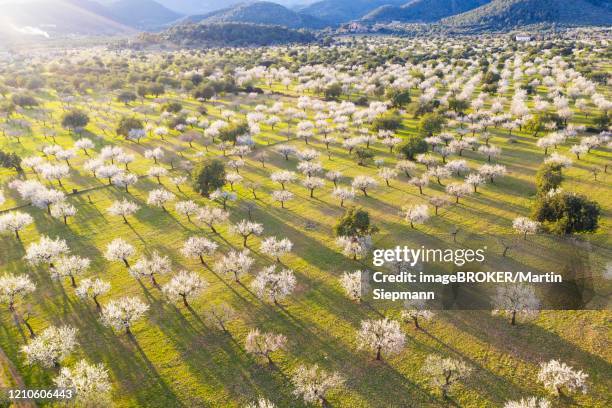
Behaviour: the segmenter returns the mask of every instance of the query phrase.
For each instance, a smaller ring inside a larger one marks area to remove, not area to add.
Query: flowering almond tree
[[[450,390],[456,383],[468,377],[473,372],[472,368],[462,361],[448,357],[448,359],[438,355],[432,354],[427,357],[422,369],[423,373],[429,377],[432,385],[440,389],[443,397],[447,398]]]
[[[328,392],[332,389],[342,387],[345,380],[339,373],[335,372],[329,373],[321,369],[316,364],[311,366],[302,365],[298,367],[292,376],[291,381],[295,387],[294,394],[302,397],[305,403],[319,403],[327,407],[327,402],[326,397]]]
[[[382,353],[389,354],[399,353],[404,348],[405,340],[405,336],[401,331],[399,323],[393,320],[385,319],[376,320],[365,320],[361,322],[361,327],[358,332],[357,339],[359,344],[359,348],[372,350],[376,352],[376,360],[382,360]]]
[[[58,367],[61,361],[71,354],[78,344],[76,338],[77,330],[69,326],[64,326],[60,327],[50,326],[35,337],[26,345],[20,349],[26,356],[26,363],[31,364],[38,363],[47,368],[54,367]]]
[[[218,247],[216,243],[203,237],[195,237],[195,236],[187,239],[182,247],[181,251],[184,256],[188,258],[198,258],[203,265],[205,265],[204,256],[209,256],[213,255],[216,251]]]
[[[278,263],[280,263],[280,257],[290,252],[293,247],[293,243],[289,239],[285,238],[279,239],[275,237],[268,237],[261,242],[260,250],[271,257],[275,258]]]
[[[272,301],[278,306],[280,300],[281,301],[292,293],[295,288],[296,282],[295,276],[292,270],[288,269],[283,269],[279,272],[276,271],[276,266],[274,265],[265,268],[260,271],[252,282],[251,286],[259,298]]]
[[[553,395],[562,396],[564,392],[571,393],[579,391],[586,395],[587,390],[587,381],[588,375],[581,370],[576,370],[564,363],[554,359],[540,364],[540,370],[538,373],[538,382],[542,383],[547,390]]]
[[[223,256],[220,260],[216,262],[213,269],[218,273],[232,275],[236,282],[240,282],[240,277],[248,273],[254,263],[254,259],[249,256],[250,250],[246,249],[240,252],[236,251],[231,251],[226,255]]]
[[[266,358],[269,364],[273,366],[273,361],[270,354],[285,347],[287,340],[285,336],[281,334],[277,334],[269,332],[263,333],[256,328],[251,330],[248,334],[245,341],[245,349],[248,353]]]
[[[112,388],[108,372],[102,364],[93,365],[88,363],[84,360],[80,360],[75,366],[71,368],[63,367],[58,375],[53,381],[58,388],[74,390],[75,394],[74,402],[79,406],[88,407],[101,406],[111,406],[110,392]]]
[[[101,306],[98,300],[98,297],[107,293],[111,290],[111,284],[98,278],[92,279],[87,278],[82,280],[75,290],[76,294],[79,298],[84,299],[91,298],[94,302],[98,310],[100,310]]]
[[[157,252],[155,250],[149,258],[142,256],[133,266],[129,268],[129,273],[136,278],[148,278],[154,287],[159,287],[159,285],[155,278],[156,275],[162,275],[172,273],[172,268],[171,261],[168,256],[162,256]]]
[[[163,286],[162,291],[169,299],[174,301],[180,299],[181,299],[185,307],[189,308],[188,298],[193,298],[201,294],[209,284],[196,273],[182,270]]]
[[[120,238],[116,238],[107,245],[107,249],[104,255],[107,260],[112,261],[122,261],[127,268],[131,268],[128,259],[135,254],[135,250],[133,246]]]
[[[101,316],[101,320],[103,324],[116,330],[125,330],[126,334],[131,337],[132,336],[131,329],[132,325],[137,321],[141,319],[148,310],[149,306],[136,297],[126,297],[128,296],[109,301],[102,309]]]
[[[11,312],[15,312],[15,302],[20,298],[32,292],[36,289],[35,285],[27,275],[16,275],[9,273],[0,276],[0,303],[6,304]]]
[[[0,233],[4,232],[9,231],[15,234],[16,239],[20,240],[19,232],[34,222],[33,218],[29,214],[17,211],[12,211],[14,212],[9,212],[0,216]]]

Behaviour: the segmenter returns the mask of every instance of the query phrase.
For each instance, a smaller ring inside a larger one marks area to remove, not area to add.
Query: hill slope
[[[599,0],[575,0],[567,1],[545,0],[493,0],[492,2],[473,10],[442,20],[443,24],[467,28],[488,29],[507,29],[531,24],[546,23],[552,23],[574,25],[612,25],[612,13],[608,6],[599,8],[598,3],[606,3]]]
[[[167,41],[177,45],[191,47],[213,47],[236,46],[262,46],[295,43],[306,43],[316,40],[312,34],[277,26],[229,22],[231,23],[178,24],[161,33],[157,37],[163,41]]]
[[[399,7],[388,5],[382,6],[370,12],[363,17],[362,21],[370,23],[381,22],[399,21],[406,22],[434,22],[446,17],[465,12],[474,9],[490,2],[492,0],[413,0]]]
[[[325,23],[311,16],[293,11],[279,4],[266,1],[247,3],[201,15],[188,16],[185,21],[191,22],[214,23],[236,22],[269,25],[279,25],[294,29],[299,28],[321,28],[325,26]]]
[[[181,18],[181,14],[175,12],[152,0],[119,0],[108,5],[107,7],[110,17],[117,21],[130,26],[145,29],[158,27]]]
[[[394,6],[399,6],[407,2],[405,0],[323,0],[312,4],[300,10],[302,13],[310,15],[322,20],[330,24],[338,24],[353,20],[360,18],[369,12],[379,7],[387,5]]]

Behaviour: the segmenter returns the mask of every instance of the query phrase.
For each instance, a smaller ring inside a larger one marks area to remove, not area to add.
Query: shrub
[[[555,189],[560,186],[560,185],[563,180],[562,169],[561,165],[553,163],[544,163],[536,173],[536,187],[539,194],[547,194],[551,190]]]
[[[420,153],[424,153],[428,151],[428,146],[423,137],[416,135],[411,135],[403,145],[401,145],[399,150],[408,160],[413,160],[415,155]]]
[[[349,207],[345,213],[335,226],[334,231],[337,237],[345,236],[356,237],[362,237],[376,232],[378,229],[370,224],[370,220],[369,213],[362,209],[354,207]]]
[[[212,192],[223,187],[225,183],[226,174],[224,165],[222,161],[217,159],[213,159],[204,161],[198,165],[196,167],[193,172],[193,188],[202,195],[208,198]]]
[[[584,232],[593,232],[597,230],[601,209],[599,204],[584,197],[586,196],[565,192],[549,195],[543,195],[536,201],[536,205],[533,212],[533,218],[538,221],[544,223],[550,231],[559,234],[570,234]]]
[[[136,129],[144,129],[144,126],[141,120],[133,117],[122,117],[116,130],[116,133],[127,138],[131,130]]]

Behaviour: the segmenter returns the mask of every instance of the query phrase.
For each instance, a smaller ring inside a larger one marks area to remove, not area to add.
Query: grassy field
[[[230,204],[232,223],[247,217],[247,203],[254,203],[253,218],[264,225],[264,235],[248,240],[259,269],[274,262],[259,251],[259,242],[266,236],[288,237],[295,248],[282,262],[295,271],[298,283],[296,293],[278,307],[261,302],[250,289],[250,276],[240,285],[179,254],[183,241],[193,235],[206,236],[219,244],[221,253],[242,246],[241,238],[222,225],[219,236],[177,214],[172,204],[167,212],[145,205],[148,192],[157,187],[157,180],[143,176],[128,194],[93,177],[82,168],[86,155],[71,160],[71,176],[63,181],[64,191],[79,190],[67,198],[79,211],[66,225],[30,205],[19,209],[32,215],[36,222],[21,233],[21,242],[8,235],[0,237],[0,272],[27,273],[37,283],[37,291],[26,300],[34,315],[30,322],[37,333],[51,324],[69,324],[77,328],[80,346],[65,365],[82,358],[106,364],[112,377],[117,407],[238,407],[263,395],[283,407],[300,407],[304,403],[293,395],[289,378],[297,365],[316,363],[347,377],[346,387],[331,393],[329,400],[333,407],[500,407],[505,401],[531,395],[547,395],[536,379],[539,362],[557,358],[589,374],[589,393],[555,401],[555,406],[610,407],[611,374],[610,311],[543,311],[536,320],[516,327],[486,311],[441,311],[418,332],[408,323],[401,324],[408,338],[404,351],[379,363],[369,352],[358,351],[355,334],[362,320],[384,314],[399,319],[399,310],[379,310],[369,303],[355,304],[345,296],[337,278],[345,271],[370,268],[370,259],[352,261],[340,254],[331,229],[344,210],[331,194],[331,183],[315,191],[315,199],[298,182],[287,187],[296,197],[282,209],[270,196],[278,187],[268,177],[277,169],[295,170],[297,158],[286,160],[274,150],[282,143],[304,148],[304,141],[285,138],[286,124],[282,123],[274,130],[262,123],[262,133],[255,137],[259,149],[270,152],[265,167],[250,156],[240,174],[261,185],[257,200],[241,185],[235,186],[240,200]],[[556,255],[564,244],[552,237],[535,236],[524,242],[516,235],[515,246],[505,259],[494,235],[513,234],[512,219],[528,215],[535,195],[534,175],[544,156],[532,136],[518,130],[511,139],[502,129],[491,129],[495,136],[490,142],[503,150],[497,162],[508,167],[508,175],[480,188],[478,193],[440,211],[440,215],[412,230],[399,213],[405,204],[422,203],[445,188],[432,182],[421,196],[402,174],[386,188],[373,164],[362,167],[340,145],[332,145],[331,161],[317,137],[307,146],[321,152],[321,162],[326,170],[340,170],[346,176],[341,183],[348,186],[353,176],[367,173],[381,182],[366,198],[358,194],[353,203],[368,210],[379,232],[374,238],[376,248],[400,245],[489,246],[489,265],[509,268],[523,266],[546,272],[557,265]],[[133,330],[134,341],[103,326],[93,305],[77,298],[68,281],[52,280],[46,268],[32,268],[22,259],[28,245],[43,235],[64,237],[73,253],[92,259],[91,275],[107,279],[113,286],[102,302],[125,295],[138,296],[150,305],[150,312]],[[198,271],[210,284],[204,295],[192,302],[192,310],[166,302],[159,290],[130,276],[123,264],[107,262],[103,256],[107,244],[119,236],[135,246],[139,256],[156,250],[172,258],[174,269]],[[564,189],[582,193],[600,202],[603,214],[598,232],[583,239],[590,247],[594,292],[601,298],[609,294],[610,284],[601,277],[606,259],[610,259],[612,192],[610,175],[601,173],[595,181],[589,169],[611,162],[612,152],[597,148],[565,172]],[[100,124],[114,125],[131,108],[113,101],[109,112],[97,109],[94,96],[93,110],[80,101],[73,103],[87,111],[92,119],[85,132],[96,144],[96,150],[113,143],[138,157],[129,168],[142,176],[153,163],[142,156],[144,150],[158,145],[168,153],[181,151],[189,160],[221,154],[213,146],[208,153],[197,143],[191,148],[171,134],[165,141],[149,136],[140,144],[102,133]],[[30,337],[5,310],[0,315],[0,345],[18,369],[29,388],[51,388],[55,370],[26,365],[19,349]],[[429,384],[420,367],[430,353],[461,357],[475,368],[474,374],[451,393],[451,400],[445,400]],[[288,335],[288,349],[273,354],[275,369],[245,353],[244,338],[253,327]],[[245,113],[258,104],[281,100],[288,106],[297,102],[292,90],[284,95],[250,97],[226,95],[207,105],[209,121],[218,120],[219,106],[238,106]],[[41,145],[51,143],[37,123],[32,133],[18,141],[0,137],[0,148],[25,156],[35,154]],[[203,318],[209,307],[224,301],[239,312],[226,334],[209,326]],[[69,148],[78,137],[57,126],[62,110],[54,94],[45,95],[45,106],[52,110],[58,145]],[[127,224],[105,211],[114,200],[126,197],[143,207]],[[179,199],[191,199],[202,205],[210,203],[186,185],[179,192],[167,177],[161,183]],[[391,167],[398,158],[378,142],[371,149]],[[181,94],[167,94],[164,98],[181,101],[187,109],[196,109],[198,102]],[[415,132],[417,120],[405,114],[401,138]],[[480,154],[470,151],[463,155],[473,169],[487,161]],[[14,191],[4,188],[7,200],[2,209],[23,205]],[[0,179],[4,185],[16,174],[2,169]],[[455,245],[449,232],[454,226],[460,227]],[[571,122],[586,123],[589,119],[579,114]],[[570,141],[556,151],[567,153]],[[284,92],[284,87],[274,84],[274,90]],[[27,178],[39,177],[27,170]]]

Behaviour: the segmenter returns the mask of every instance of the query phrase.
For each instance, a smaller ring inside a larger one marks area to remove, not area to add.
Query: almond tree
[[[351,258],[355,260],[359,258],[367,256],[369,251],[372,246],[372,241],[371,236],[365,236],[361,237],[357,236],[341,236],[336,239],[337,245],[342,248],[342,251],[344,255]]]
[[[29,214],[17,211],[13,211],[0,215],[0,232],[10,231],[10,232],[14,233],[16,238],[20,240],[19,232],[34,222],[33,218]]]
[[[281,203],[281,208],[285,208],[285,204],[286,202],[291,200],[294,198],[294,194],[289,191],[285,190],[276,190],[278,191],[273,191],[272,196],[272,198],[276,201]]]
[[[399,353],[404,348],[405,342],[405,336],[401,331],[399,323],[397,321],[385,319],[376,320],[365,320],[361,322],[361,327],[358,333],[357,338],[360,349],[369,349],[376,352],[376,360],[382,360],[382,353],[391,354]]]
[[[58,279],[65,277],[70,277],[72,287],[76,287],[75,276],[85,273],[90,267],[90,259],[77,256],[63,256],[58,258],[54,266],[50,268],[51,276]]]
[[[258,356],[265,357],[268,361],[270,365],[274,365],[270,354],[273,352],[284,348],[286,344],[287,340],[285,336],[281,334],[277,334],[269,332],[260,333],[259,329],[252,329],[248,334],[245,341],[245,350],[249,353]]]
[[[337,184],[340,179],[342,179],[343,176],[341,172],[339,171],[332,171],[334,170],[327,172],[325,175],[326,178],[332,182],[333,182],[335,188],[336,186],[337,188]]]
[[[378,184],[372,177],[360,175],[355,177],[352,183],[352,188],[362,191],[365,197],[369,196],[367,195],[367,189],[376,187]]]
[[[526,217],[518,217],[513,220],[513,228],[518,232],[522,234],[526,241],[528,234],[536,234],[540,227],[541,223],[530,219]]]
[[[167,203],[175,199],[175,195],[172,193],[162,188],[150,191],[147,200],[147,204],[162,208],[163,211],[167,212],[166,208],[163,206]]]
[[[318,177],[306,177],[304,181],[302,183],[305,188],[309,189],[311,198],[314,198],[314,191],[316,188],[320,188],[324,186],[325,184],[324,180]]]
[[[477,187],[486,183],[486,179],[480,174],[478,173],[470,173],[465,179],[465,183],[473,187],[473,192],[477,194]]]
[[[429,178],[427,174],[424,174],[420,177],[413,177],[409,180],[409,184],[410,184],[418,188],[421,195],[423,195],[423,187],[424,187],[428,186],[429,182]]]
[[[349,298],[357,302],[361,302],[364,285],[362,281],[362,271],[358,270],[354,272],[345,272],[340,279],[340,283]]]
[[[149,308],[149,306],[141,301],[138,297],[126,297],[128,296],[109,301],[102,309],[101,316],[101,320],[103,324],[116,330],[125,330],[126,334],[131,337],[132,335],[130,328],[137,321],[142,318]]]
[[[384,180],[387,186],[390,187],[390,181],[391,179],[395,179],[397,176],[397,171],[394,169],[386,167],[384,167],[380,169],[378,173],[380,177]]]
[[[180,201],[175,204],[175,208],[178,213],[187,217],[188,221],[192,222],[191,221],[191,216],[196,215],[200,211],[200,207],[192,200],[185,201]]]
[[[427,205],[423,204],[417,204],[419,205],[414,205],[404,208],[405,218],[410,224],[411,228],[415,228],[413,224],[422,224],[426,222],[429,218],[429,210]]]
[[[492,165],[486,164],[479,167],[478,171],[482,176],[489,179],[491,183],[494,183],[494,179],[503,175],[507,173],[506,167],[502,165]]]
[[[276,405],[272,402],[262,397],[257,400],[257,401],[247,404],[244,408],[276,408]]]
[[[88,363],[84,360],[80,360],[73,368],[62,367],[59,374],[53,381],[57,388],[64,389],[71,389],[75,391],[75,396],[74,401],[77,406],[89,407],[98,406],[111,406],[110,393],[112,388],[108,373],[102,364],[93,365]]]
[[[26,356],[26,362],[30,365],[38,363],[47,368],[54,367],[58,367],[61,361],[68,357],[78,344],[76,337],[77,329],[67,326],[58,327],[50,326],[35,337],[26,345],[22,346],[21,350]]]
[[[60,201],[51,205],[51,214],[54,218],[63,219],[64,224],[67,225],[67,221],[68,217],[71,217],[75,215],[77,211],[75,207],[69,203],[65,201]]]
[[[432,385],[440,389],[444,398],[447,398],[449,390],[459,381],[468,377],[472,373],[472,368],[462,361],[448,357],[448,359],[438,355],[430,354],[423,365],[422,370],[430,379]]]
[[[248,238],[252,235],[259,235],[263,232],[263,228],[262,224],[250,221],[245,219],[233,225],[231,229],[235,234],[242,236],[243,240],[243,245],[246,249],[247,243]]]
[[[131,257],[135,254],[135,250],[133,246],[124,240],[120,238],[116,238],[107,245],[107,249],[104,256],[107,260],[112,261],[123,261],[126,267],[130,267],[128,260]]]
[[[551,394],[559,396],[563,396],[564,392],[571,393],[579,391],[586,395],[587,390],[587,381],[588,375],[581,370],[576,370],[564,363],[554,359],[540,364],[540,370],[538,373],[538,382],[542,383]]]
[[[11,312],[15,312],[15,303],[18,299],[23,297],[37,289],[35,285],[27,275],[15,275],[10,273],[6,273],[0,277],[0,303],[6,304]]]
[[[128,224],[127,216],[130,216],[137,212],[140,208],[136,203],[124,199],[121,201],[114,201],[113,204],[106,210],[111,214],[117,216],[121,216],[126,224]]]
[[[524,398],[517,401],[509,401],[504,404],[503,408],[551,408],[551,404],[550,401],[544,398],[532,397]]]
[[[254,259],[249,256],[250,252],[247,248],[241,252],[235,251],[231,251],[226,255],[223,256],[220,260],[216,262],[213,269],[218,273],[224,274],[233,275],[236,282],[240,282],[240,277],[248,273],[254,263]]]
[[[223,206],[223,210],[227,210],[227,203],[230,201],[236,201],[237,197],[236,193],[232,192],[223,191],[223,190],[218,189],[216,190],[210,194],[210,199],[216,201],[221,202],[222,206]]]
[[[277,306],[280,300],[281,301],[292,293],[295,288],[296,282],[295,276],[292,270],[288,269],[283,269],[279,272],[276,271],[276,266],[272,265],[263,269],[256,275],[255,279],[251,282],[251,286],[257,296],[262,299],[273,301]]]
[[[82,299],[91,298],[94,302],[98,310],[102,309],[98,300],[98,296],[103,295],[109,292],[111,288],[111,284],[98,278],[93,280],[88,278],[82,280],[78,286],[75,291],[77,296]]]
[[[159,287],[159,285],[155,278],[155,275],[162,275],[171,273],[172,269],[171,260],[166,256],[162,256],[157,252],[153,252],[150,258],[144,256],[137,261],[133,266],[129,268],[129,273],[134,277],[138,279],[141,278],[148,278],[154,287]]]
[[[327,393],[332,389],[342,387],[345,381],[343,377],[337,372],[329,373],[321,369],[316,364],[310,367],[303,365],[298,367],[292,376],[291,381],[295,387],[294,394],[303,398],[305,403],[321,403],[324,407],[328,405],[326,398]]]
[[[53,262],[60,256],[71,252],[65,240],[59,238],[53,239],[46,236],[42,235],[39,241],[29,245],[26,251],[25,260],[30,264],[34,266],[41,264],[46,264],[50,267],[54,266]]]
[[[446,167],[441,166],[438,166],[430,168],[426,174],[430,177],[434,177],[439,185],[444,185],[440,182],[442,178],[447,178],[451,176],[451,171]]]
[[[420,329],[419,323],[419,319],[426,320],[431,320],[435,314],[435,313],[430,310],[426,309],[425,301],[416,299],[418,300],[407,300],[404,305],[404,309],[401,314],[402,318],[407,321],[411,320],[413,322],[416,329]]]
[[[188,308],[191,307],[186,299],[198,296],[202,291],[208,287],[208,283],[197,274],[196,273],[183,270],[178,273],[177,275],[173,276],[171,280],[163,286],[162,291],[170,300],[182,299],[184,305]]]
[[[332,191],[332,195],[337,198],[340,199],[340,206],[344,208],[344,201],[346,200],[350,200],[354,199],[355,195],[355,193],[354,189],[350,189],[341,187],[337,187]]]
[[[122,171],[112,176],[111,181],[112,185],[120,188],[124,188],[127,194],[129,192],[129,187],[137,183],[138,178],[135,174],[127,172]]]
[[[433,196],[429,198],[429,203],[434,207],[435,211],[435,213],[436,217],[438,214],[439,209],[442,208],[449,206],[451,204],[449,200],[446,196]]]
[[[397,162],[395,167],[398,171],[402,172],[409,178],[411,177],[410,173],[414,171],[416,169],[416,165],[411,161],[407,160],[401,160]]]
[[[493,299],[493,303],[495,308],[492,312],[493,315],[502,315],[511,317],[511,324],[515,325],[518,318],[523,320],[536,318],[540,308],[540,302],[535,293],[533,287],[523,284],[511,284],[498,287],[496,294]]]
[[[446,190],[447,194],[455,197],[455,203],[459,204],[459,199],[466,196],[470,195],[472,190],[469,185],[465,184],[466,183],[460,184],[454,183],[446,186]]]
[[[290,253],[293,247],[293,243],[287,238],[278,239],[275,237],[267,237],[261,244],[260,248],[261,252],[275,258],[278,263],[280,263],[280,256]]]
[[[215,224],[220,224],[226,222],[229,218],[229,213],[226,211],[217,207],[205,206],[199,210],[196,217],[198,221],[204,223],[210,228],[212,232],[216,234],[218,232],[214,227]]]
[[[282,188],[282,190],[285,190],[285,185],[293,181],[297,178],[296,174],[294,172],[288,171],[282,170],[284,171],[278,171],[271,174],[270,177],[271,180],[280,184]]]
[[[187,238],[181,250],[182,254],[186,257],[191,258],[198,258],[203,265],[205,265],[204,256],[209,256],[213,255],[216,251],[218,247],[216,243],[203,237],[194,237]]]
[[[209,324],[216,327],[220,330],[227,332],[227,330],[226,323],[236,318],[237,314],[235,310],[230,306],[222,302],[221,304],[213,306],[206,312],[206,319]]]

